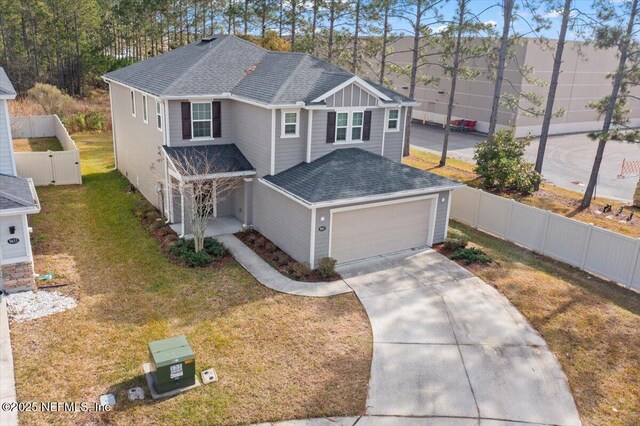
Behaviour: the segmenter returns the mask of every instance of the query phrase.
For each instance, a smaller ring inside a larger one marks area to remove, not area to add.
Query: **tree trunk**
[[[327,58],[328,62],[332,62],[333,52],[333,41],[335,21],[335,0],[330,0],[329,17],[329,30],[328,45],[328,49]]]
[[[295,0],[291,0],[291,51],[295,51],[295,45],[296,27],[297,21],[296,23],[297,15],[297,1]]]
[[[354,37],[352,57],[352,61],[351,72],[355,74],[356,73],[358,58],[358,46],[359,36],[360,16],[360,12],[361,0],[356,0],[355,11],[355,20]]]
[[[565,0],[560,31],[556,50],[555,54],[550,83],[542,126],[535,166],[535,171],[542,175],[542,169],[550,125],[553,114],[553,110],[560,72],[565,41],[571,9],[571,0]],[[540,182],[535,184],[535,191],[539,190]]]
[[[611,95],[607,106],[602,130],[602,134],[605,135],[609,132],[622,81],[629,52],[630,44],[633,38],[635,21],[638,11],[638,0],[634,0],[632,6],[626,31],[625,37],[620,48],[620,55],[619,62],[614,79]],[[580,208],[588,208],[591,203],[597,182],[599,171],[603,156],[608,136],[603,136],[599,142],[597,151],[590,177]]]
[[[389,28],[388,29],[389,9],[389,2],[390,1],[386,0],[384,6],[384,15],[383,28],[382,45],[381,60],[379,82],[380,85],[384,85],[385,72],[386,68],[387,56],[387,48]]]
[[[417,74],[419,51],[419,44],[421,36],[421,19],[423,11],[422,8],[422,0],[416,0],[416,19],[413,30],[414,30],[414,35],[412,53],[411,72],[410,77],[409,92],[408,96],[412,99],[414,98],[417,79]],[[412,113],[413,108],[409,107],[407,111],[405,126],[404,147],[402,155],[404,157],[409,155],[410,149],[410,141]]]
[[[440,168],[446,165],[449,137],[451,129],[451,121],[455,98],[456,89],[461,50],[464,19],[466,11],[467,0],[459,0],[459,10],[458,25],[456,37],[456,45],[454,55],[451,79],[449,100],[447,108],[447,113],[443,143],[441,158],[439,164]]]
[[[245,0],[244,3],[244,11],[243,17],[244,23],[243,34],[246,35],[248,34],[248,27],[249,13],[248,9],[250,8],[248,6],[249,0]]]
[[[283,31],[283,0],[280,0],[279,5],[279,37],[282,37]]]
[[[318,2],[321,0],[314,0],[313,5],[312,26],[311,42],[312,54],[314,54],[315,56],[316,50],[315,44],[316,40],[316,34],[318,15]]]
[[[489,122],[488,139],[491,144],[494,135],[497,123],[499,108],[499,103],[504,75],[504,70],[506,62],[509,34],[512,18],[514,4],[514,0],[503,0],[503,27],[502,36],[496,69],[496,78],[492,103],[492,108]]]

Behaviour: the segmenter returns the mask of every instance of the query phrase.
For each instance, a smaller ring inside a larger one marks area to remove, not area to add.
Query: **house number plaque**
[[[17,244],[20,240],[17,238],[10,238],[7,240],[8,244]]]

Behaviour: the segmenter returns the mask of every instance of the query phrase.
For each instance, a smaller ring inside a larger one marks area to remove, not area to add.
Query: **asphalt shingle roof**
[[[19,208],[28,208],[36,206],[36,202],[33,198],[30,185],[28,180],[24,178],[2,174],[0,174],[0,210],[5,210]]]
[[[156,96],[220,95],[226,93],[267,104],[292,104],[300,101],[307,103],[353,77],[353,74],[310,55],[296,52],[277,52],[269,51],[232,35],[213,36],[211,41],[199,41],[106,74],[107,78],[147,92]],[[396,102],[410,102],[410,98],[368,81],[372,85]]]
[[[16,92],[3,67],[0,67],[0,95],[16,96]]]
[[[256,170],[241,152],[235,144],[226,144],[222,145],[211,145],[180,147],[162,147],[176,167],[178,172],[184,175],[186,174],[192,176],[220,173],[251,171]]]
[[[343,148],[334,151],[310,163],[303,163],[275,175],[263,177],[264,179],[303,200],[309,203],[316,203],[379,195],[391,194],[404,191],[419,190],[435,190],[463,185],[458,182],[402,164],[358,148]]]

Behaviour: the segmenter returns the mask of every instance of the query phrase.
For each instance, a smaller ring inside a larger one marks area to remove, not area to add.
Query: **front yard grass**
[[[43,137],[41,138],[15,139],[14,138],[13,143],[14,152],[31,152],[54,151],[62,151],[63,148],[59,140],[55,137]]]
[[[489,235],[452,221],[450,226],[466,234],[474,246],[486,252],[496,262],[489,266],[471,265],[469,269],[506,296],[542,335],[565,371],[584,425],[640,425],[640,296],[560,262],[555,261]]]
[[[579,205],[582,199],[582,194],[552,185],[543,183],[539,191],[530,195],[512,194],[500,194],[501,196],[513,198],[520,202],[535,207],[546,210],[587,223],[592,223],[596,226],[633,237],[640,237],[640,209],[626,205],[619,201],[598,198],[594,201],[589,209],[580,210]],[[435,154],[412,148],[409,157],[404,158],[404,163],[436,174],[457,180],[473,187],[480,187],[481,182],[478,176],[474,171],[474,165],[470,163],[456,159],[448,158],[446,167],[438,167],[440,156]],[[598,214],[606,204],[610,204],[614,207],[612,213],[604,214]],[[615,216],[616,210],[624,205],[623,214]],[[631,213],[635,214],[631,221],[624,221]]]
[[[212,424],[240,424],[294,418],[360,414],[364,412],[372,352],[371,331],[365,312],[353,294],[327,298],[307,298],[280,294],[258,284],[235,260],[218,270],[213,268],[191,269],[174,265],[165,258],[157,244],[131,212],[136,195],[126,194],[128,183],[113,167],[111,135],[77,135],[75,139],[81,151],[84,186],[38,187],[43,212],[32,217],[36,272],[55,272],[70,285],[57,289],[78,299],[78,308],[42,319],[11,325],[18,399],[22,401],[97,401],[100,394],[114,392],[119,402],[111,413],[20,413],[20,424]],[[167,400],[151,401],[133,402],[126,401],[126,390],[133,386],[147,386],[141,374],[141,363],[147,359],[147,342],[184,333],[195,351],[197,372],[214,366],[221,380]]]

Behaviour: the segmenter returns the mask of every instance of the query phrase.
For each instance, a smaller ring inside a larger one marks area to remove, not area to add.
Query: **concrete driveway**
[[[551,136],[548,141],[543,168],[544,178],[555,185],[578,192],[583,192],[588,181],[596,152],[597,144],[591,140],[584,134],[570,134],[572,135]],[[609,142],[605,150],[605,154],[600,171],[600,179],[597,191],[598,196],[628,201],[632,200],[638,178],[638,174],[622,179],[618,178],[623,159],[632,160],[640,160],[640,144],[635,144],[619,142]],[[441,127],[416,123],[412,124],[411,142],[413,146],[424,148],[440,155],[444,131]],[[449,157],[463,160],[469,162],[473,162],[473,147],[479,142],[487,138],[483,135],[453,132],[450,139]],[[527,150],[526,157],[529,161],[534,162],[537,154],[538,144],[538,139],[534,138]]]
[[[372,424],[382,424],[382,416],[396,417],[396,421],[388,424],[408,424],[400,418],[450,418],[495,420],[565,425],[579,425],[580,420],[564,374],[543,340],[516,309],[498,291],[453,262],[431,249],[409,256],[405,253],[389,256],[382,256],[343,268],[340,272],[362,302],[372,324],[374,349],[366,416]]]

